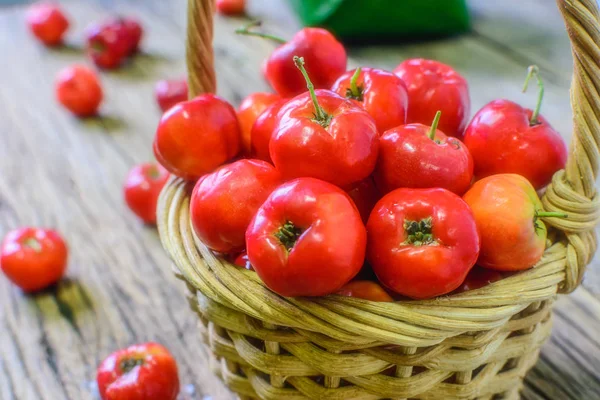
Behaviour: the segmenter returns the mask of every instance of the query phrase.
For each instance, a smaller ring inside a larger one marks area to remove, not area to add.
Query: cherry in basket
[[[185,179],[196,179],[218,167],[238,154],[240,147],[240,129],[234,108],[227,102],[219,97],[212,94],[203,94],[193,99],[175,105],[162,116],[157,129],[153,145],[154,153],[158,161],[170,172]]]
[[[444,189],[396,189],[385,196],[376,204],[367,224],[368,239],[367,258],[379,280],[384,286],[399,294],[417,299],[425,299],[449,293],[459,287],[475,263],[480,252],[480,240],[474,216],[469,207],[460,197]]]
[[[265,109],[258,117],[252,126],[250,136],[251,141],[250,146],[250,153],[252,157],[272,163],[269,147],[272,135],[279,121],[279,112],[283,106],[287,103],[287,100],[279,100]]]
[[[306,62],[306,68],[316,89],[329,89],[338,78],[346,71],[347,57],[344,46],[328,31],[320,28],[304,28],[295,34],[293,38],[289,41],[270,35],[250,30],[261,22],[254,22],[243,28],[239,29],[235,33],[264,37],[275,41],[281,44],[270,56],[266,61],[263,68],[264,76],[274,90],[285,99],[303,93],[306,89],[306,84],[302,74],[297,69],[293,60],[294,56],[302,57]]]
[[[380,285],[372,281],[360,280],[355,280],[348,283],[335,293],[344,296],[359,298],[366,300],[382,302],[390,302],[394,300]]]
[[[237,112],[242,138],[242,152],[247,155],[251,153],[251,131],[254,124],[258,118],[267,108],[282,99],[279,95],[271,93],[257,92],[249,95],[241,102]]]
[[[535,265],[542,257],[546,244],[547,230],[542,218],[551,217],[567,218],[566,214],[544,211],[540,200],[534,188],[529,181],[520,175],[512,174],[493,175],[476,182],[470,190],[464,195],[464,199],[473,211],[481,237],[481,251],[477,264],[483,267],[503,271],[514,271],[527,269]]]
[[[370,68],[358,68],[347,72],[338,78],[331,90],[342,96],[357,102],[372,116],[376,123],[379,133],[406,123],[408,104],[408,94],[404,82],[394,74],[385,70]]]
[[[63,276],[66,269],[68,252],[66,244],[58,232],[52,230],[27,227],[15,230],[8,233],[3,240],[0,246],[0,267],[9,280],[26,292],[34,292],[45,288],[55,283]]]
[[[460,195],[464,194],[470,186],[473,176],[473,161],[468,149],[458,138],[448,137],[441,131],[437,129],[439,120],[445,118],[439,111],[430,127],[419,123],[410,124],[391,129],[383,133],[379,140],[380,146],[378,163],[374,175],[377,187],[383,193],[387,193],[396,188],[443,188]]]
[[[87,67],[82,65],[72,65],[61,70],[58,74],[55,81],[55,95],[60,104],[79,117],[87,117],[96,115],[103,98],[103,91],[96,73]]]
[[[196,235],[210,248],[221,253],[230,253],[242,251],[245,246],[245,232],[251,220],[258,209],[272,192],[281,182],[280,175],[271,164],[260,160],[242,159],[221,167],[212,173],[205,175],[199,179],[194,188],[190,201],[190,217]]]
[[[150,342],[151,343],[137,344],[115,352],[102,361],[97,370],[97,382],[100,395],[102,400],[121,400],[125,399],[146,400],[176,400],[180,387],[176,360],[165,347],[159,344]]]
[[[457,72],[449,66],[437,61],[422,59],[408,59],[398,65],[394,71],[404,82],[407,88],[409,97],[408,123],[414,123],[429,124],[434,118],[437,111],[441,111],[444,118],[440,123],[439,129],[449,136],[461,138],[470,116],[470,99],[467,81]]]
[[[366,232],[358,212],[347,194],[332,184],[312,178],[299,178],[279,186],[269,197],[259,209],[246,231],[246,245],[248,257],[257,274],[270,289],[283,296],[322,296],[336,292],[359,272],[363,264],[366,244]]]
[[[26,16],[26,22],[32,34],[39,40],[47,46],[57,46],[63,42],[63,37],[69,26],[69,21],[60,7],[57,3],[46,1],[42,1],[33,4],[27,9]]]
[[[271,159],[284,178],[289,179],[297,177],[312,177],[327,181],[342,187],[360,181],[370,175],[375,166],[378,150],[378,135],[374,120],[364,109],[328,90],[319,90],[315,91],[307,72],[304,68],[304,59],[294,56],[294,61],[305,77],[309,91],[289,101],[279,112],[279,122],[271,137],[269,146]]]
[[[474,117],[465,132],[464,141],[473,156],[475,164],[475,177],[479,179],[495,174],[506,173],[513,173],[518,174],[528,179],[537,191],[549,184],[555,172],[565,167],[567,156],[567,148],[559,133],[551,127],[547,120],[541,116],[540,112],[544,89],[537,66],[530,66],[524,88],[526,90],[528,82],[532,75],[537,76],[539,89],[538,101],[534,110],[527,109],[509,100],[496,100],[484,106]]]

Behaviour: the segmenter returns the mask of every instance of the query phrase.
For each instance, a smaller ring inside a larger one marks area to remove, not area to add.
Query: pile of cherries
[[[304,28],[288,41],[257,31],[255,22],[237,33],[264,37],[281,43],[266,61],[262,73],[276,93],[251,93],[236,111],[227,101],[213,94],[203,94],[174,106],[161,117],[154,143],[155,157],[169,173],[196,183],[190,200],[190,217],[196,234],[209,248],[254,271],[270,289],[284,296],[322,296],[334,293],[387,301],[397,298],[425,299],[481,286],[514,271],[530,268],[540,259],[545,248],[546,230],[543,218],[566,218],[563,214],[543,211],[538,193],[566,163],[567,150],[561,137],[540,114],[543,86],[537,67],[529,67],[526,83],[535,76],[541,89],[534,111],[507,100],[495,100],[478,111],[470,122],[470,99],[467,81],[451,67],[433,60],[411,59],[401,62],[392,72],[368,67],[346,71],[346,48],[324,29]]]

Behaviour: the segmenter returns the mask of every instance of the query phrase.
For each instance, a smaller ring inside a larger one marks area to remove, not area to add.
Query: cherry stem
[[[274,235],[280,242],[280,243],[286,247],[287,251],[290,251],[294,246],[301,235],[302,234],[302,230],[294,225],[292,221],[286,221]]]
[[[545,218],[549,217],[562,218],[568,218],[568,214],[560,212],[553,212],[539,211],[535,213],[535,217],[538,218]]]
[[[357,85],[357,81],[359,77],[361,72],[361,68],[359,66],[355,71],[351,78],[350,83],[350,89],[353,97],[356,98],[360,98],[361,94],[359,89]]]
[[[543,98],[544,94],[544,84],[542,80],[540,74],[538,65],[532,65],[528,67],[528,72],[524,84],[522,92],[525,93],[528,87],[529,82],[532,76],[535,75],[537,81],[538,89],[538,97],[535,108],[532,114],[530,121],[530,126],[533,126],[539,124],[538,118],[541,108]]]
[[[304,66],[304,57],[293,56],[293,61],[304,77],[307,84],[307,88],[310,94],[315,110],[315,118],[316,122],[324,126],[328,125],[329,119],[330,119],[328,115],[321,107],[318,102],[313,83],[312,83]]]
[[[287,42],[286,40],[280,37],[260,32],[251,31],[250,28],[258,27],[262,25],[262,21],[252,21],[241,28],[236,29],[235,32],[237,34],[243,35],[260,37],[272,40],[280,44],[283,44]]]
[[[441,111],[437,111],[434,117],[434,119],[431,125],[430,129],[428,133],[428,137],[432,140],[434,140],[436,131],[441,117]]]
[[[147,171],[147,174],[150,179],[155,180],[159,178],[161,174],[159,169],[158,166],[154,165],[153,165],[149,167]]]
[[[125,374],[129,373],[132,370],[137,366],[140,366],[144,364],[144,359],[140,358],[125,358],[120,361],[119,366],[122,372]]]
[[[33,237],[30,237],[25,239],[22,243],[26,247],[30,248],[39,253],[42,249],[41,244],[37,239]]]

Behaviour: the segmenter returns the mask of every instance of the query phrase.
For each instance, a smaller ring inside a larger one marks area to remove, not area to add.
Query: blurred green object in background
[[[414,39],[425,37],[445,36],[462,33],[469,30],[470,24],[468,9],[465,0],[289,0],[291,4],[305,26],[318,26],[326,28],[341,38],[360,41],[390,39],[400,37]]]

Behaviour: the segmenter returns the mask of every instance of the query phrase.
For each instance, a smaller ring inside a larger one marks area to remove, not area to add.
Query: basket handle
[[[188,0],[186,53],[186,57],[188,74],[189,99],[203,93],[216,93],[216,80],[214,64],[213,41],[213,26],[214,0]]]
[[[569,214],[568,219],[548,218],[546,222],[565,233],[567,242],[565,279],[560,288],[561,292],[569,292],[575,289],[581,281],[585,267],[591,260],[596,249],[596,241],[594,229],[600,219],[600,199],[597,195],[595,185],[600,159],[600,67],[598,63],[600,59],[600,29],[598,5],[595,0],[557,0],[557,4],[563,16],[571,42],[574,64],[571,91],[571,103],[574,121],[574,129],[569,158],[565,170],[557,172],[542,199],[546,211],[557,211]],[[214,0],[188,0],[187,61],[190,97],[206,92],[216,92],[216,85],[213,48],[212,49]]]

